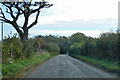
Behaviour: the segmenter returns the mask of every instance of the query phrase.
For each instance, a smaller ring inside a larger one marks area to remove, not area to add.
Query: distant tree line
[[[118,61],[118,49],[119,45],[118,40],[118,33],[110,32],[106,32],[108,33],[102,33],[98,38],[94,38],[86,36],[82,33],[76,33],[68,37],[62,36],[57,36],[49,35],[43,36],[39,35],[33,38],[29,38],[23,45],[19,37],[16,37],[16,34],[12,35],[11,34],[6,37],[3,41],[2,49],[3,53],[3,61],[8,61],[12,59],[12,60],[21,59],[27,58],[36,54],[41,53],[41,54],[45,52],[52,52],[64,54],[68,53],[70,55],[74,54],[79,55],[87,56],[101,59],[105,59],[113,61]]]
[[[76,39],[72,40],[74,41],[76,42],[72,43],[69,50],[70,54],[74,54],[86,56],[92,57],[96,58],[109,60],[114,61],[118,61],[118,34],[116,33],[110,32],[106,32],[108,33],[102,33],[99,38],[85,37],[83,34],[84,39],[81,38],[77,41],[75,41]],[[74,36],[76,35],[80,37],[80,34],[81,33],[78,33],[71,36],[75,37]],[[81,39],[83,40],[81,42]]]
[[[118,46],[119,48],[118,37],[118,33],[116,32],[108,32],[104,33],[100,34],[101,35],[97,38],[93,38],[88,36],[86,36],[82,33],[76,33],[68,37],[62,36],[58,37],[50,35],[48,36],[36,36],[36,38],[41,38],[45,40],[46,42],[50,42],[54,43],[58,45],[60,49],[60,53],[66,54],[68,51],[69,55],[74,54],[86,56],[102,59],[104,59],[114,61],[118,61],[118,51],[119,53],[118,48],[119,50]]]

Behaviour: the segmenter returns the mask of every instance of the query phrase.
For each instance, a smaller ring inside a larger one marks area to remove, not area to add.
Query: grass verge
[[[118,66],[118,62],[114,62],[105,60],[101,60],[99,59],[86,56],[77,55],[73,54],[69,55],[71,56],[81,60],[93,65],[104,69],[106,71],[118,73],[120,73],[120,68],[119,70],[120,66],[119,64]]]
[[[2,64],[0,62],[0,80],[2,79]]]
[[[59,55],[56,53],[43,53],[45,54],[41,54],[34,56],[31,57],[23,60],[17,60],[12,63],[6,63],[2,65],[2,72],[3,78],[19,78],[23,76],[24,72],[33,67],[39,64],[40,64],[46,60],[47,60],[54,56]]]

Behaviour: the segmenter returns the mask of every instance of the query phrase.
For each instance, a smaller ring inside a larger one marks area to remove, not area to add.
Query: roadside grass
[[[88,63],[98,67],[102,68],[107,71],[112,72],[119,73],[120,71],[119,67],[120,69],[120,65],[118,65],[118,62],[114,62],[106,60],[103,60],[99,59],[86,56],[77,55],[73,54],[69,55],[76,58],[77,58]]]
[[[49,54],[51,57],[59,55],[59,53],[51,53]]]
[[[0,62],[0,80],[2,79],[2,64]]]
[[[24,73],[24,72],[37,65],[40,64],[54,56],[58,55],[58,53],[45,53],[41,54],[34,56],[31,57],[23,60],[16,60],[12,63],[8,63],[2,64],[2,74],[3,76],[1,77],[6,78],[18,78],[23,77]]]

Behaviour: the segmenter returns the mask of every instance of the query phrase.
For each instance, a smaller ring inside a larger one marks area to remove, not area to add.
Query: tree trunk
[[[17,21],[14,21],[11,23],[18,33],[20,37],[21,42],[23,43],[27,40],[28,36],[28,30],[27,26],[28,22],[28,17],[27,17],[24,24],[22,28],[22,31],[20,28],[16,22]]]
[[[25,27],[21,29],[23,29],[23,31],[21,30],[20,29],[16,22],[12,22],[13,27],[15,28],[18,33],[20,37],[21,42],[25,42],[27,40],[28,36],[28,30],[27,25],[23,26]]]
[[[20,34],[19,33],[20,37],[21,42],[25,42],[28,38],[28,29],[25,29],[23,30],[24,32]]]

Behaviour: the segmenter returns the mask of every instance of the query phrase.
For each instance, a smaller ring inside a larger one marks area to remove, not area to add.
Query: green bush
[[[33,39],[29,39],[27,40],[23,43],[23,47],[22,50],[24,54],[24,57],[27,58],[34,54],[34,49],[33,44],[34,46],[34,40]]]
[[[99,38],[96,38],[86,37],[86,39],[82,39],[82,41],[78,43],[77,42],[79,41],[73,42],[75,43],[71,45],[70,49],[70,53],[73,54],[80,54],[86,56],[95,57],[100,59],[104,59],[114,61],[118,61],[118,35],[117,33],[109,32],[107,33],[102,33]],[[83,43],[84,41],[84,45]]]
[[[98,52],[99,58],[106,58],[110,60],[116,60],[117,62],[118,58],[118,34],[116,33],[103,33],[102,35],[101,33],[100,39],[99,37],[96,43],[97,50]]]
[[[41,51],[42,45],[44,45],[46,42],[41,38],[35,38],[34,41],[34,45],[33,46],[36,54],[36,52],[41,52],[40,49]]]
[[[20,39],[16,37],[16,34],[12,36],[7,35],[9,36],[7,37],[6,38],[3,42],[2,49],[2,54],[3,62],[9,60],[15,60],[13,59],[17,60],[15,59],[20,59],[23,54],[22,49],[22,44],[20,40],[18,40]]]
[[[60,49],[57,44],[53,43],[48,43],[49,48],[48,49],[49,52],[53,52],[58,53],[60,52]]]
[[[70,49],[70,53],[79,54],[81,54],[82,49],[81,51],[82,46],[86,43],[83,41],[79,43],[73,43],[75,44],[71,45]]]

